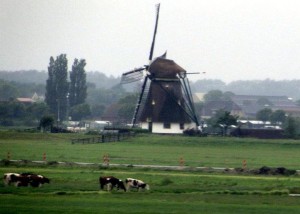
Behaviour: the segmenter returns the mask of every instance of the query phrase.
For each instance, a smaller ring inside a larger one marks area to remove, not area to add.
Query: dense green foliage
[[[0,103],[0,125],[3,126],[17,126],[21,124],[31,127],[38,127],[40,118],[48,114],[49,114],[49,110],[48,106],[44,103],[35,103],[26,105],[22,103],[16,101],[12,101]]]
[[[79,60],[75,58],[73,65],[72,64],[72,69],[70,73],[70,79],[69,98],[69,104],[71,107],[82,104],[84,103],[87,96],[86,74],[85,69],[86,63],[84,59]]]
[[[45,101],[49,107],[51,112],[57,119],[58,122],[64,120],[66,116],[67,110],[67,95],[69,90],[68,75],[68,61],[66,57],[66,54],[62,54],[58,56],[57,56],[55,61],[53,57],[50,58],[50,60],[48,70],[48,80],[47,78],[46,86]]]

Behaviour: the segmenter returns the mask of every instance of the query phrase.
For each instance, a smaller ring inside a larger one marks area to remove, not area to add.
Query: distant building
[[[201,116],[202,119],[206,119],[210,118],[215,115],[217,111],[222,110],[226,111],[231,113],[231,115],[242,116],[243,114],[242,109],[232,101],[210,101],[206,103],[205,104],[202,109]]]
[[[257,112],[265,108],[270,108],[272,111],[281,110],[285,111],[289,115],[296,117],[300,117],[300,107],[296,105],[296,103],[290,98],[286,96],[269,96],[247,95],[232,95],[230,101],[210,101],[204,104],[201,114],[201,118],[206,119],[211,117],[219,110],[224,110],[229,112],[233,115],[237,115],[240,118],[255,119]],[[195,94],[194,97],[198,97]]]
[[[288,114],[299,117],[300,115],[300,107],[296,105],[296,103],[290,98],[286,96],[268,96],[246,95],[233,95],[231,98],[234,103],[235,103],[242,109],[244,118],[255,118],[257,112],[265,108],[269,108],[274,111],[278,110],[282,110],[286,112]]]
[[[24,104],[30,104],[35,103],[44,102],[44,96],[40,96],[35,92],[31,98],[27,97],[22,97],[16,98],[17,101]]]
[[[35,102],[32,98],[16,98],[17,101],[24,104],[31,104]]]

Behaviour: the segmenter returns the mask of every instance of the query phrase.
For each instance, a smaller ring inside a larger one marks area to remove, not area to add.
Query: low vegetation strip
[[[279,175],[288,176],[293,175],[300,174],[300,170],[293,170],[282,167],[270,167],[264,166],[257,169],[230,168],[214,167],[199,167],[177,166],[150,165],[143,165],[121,164],[97,163],[76,162],[46,161],[41,161],[19,160],[10,160],[4,159],[0,161],[0,166],[10,166],[8,165],[17,166],[32,166],[37,165],[35,166],[44,165],[53,166],[57,165],[66,166],[89,166],[109,168],[138,168],[147,169],[170,170],[178,171],[203,172],[220,172],[228,174],[261,175]]]

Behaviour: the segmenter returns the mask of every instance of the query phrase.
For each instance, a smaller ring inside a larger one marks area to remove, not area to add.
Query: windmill
[[[159,57],[153,59],[153,55],[158,24],[159,17],[160,3],[156,7],[156,19],[153,37],[149,57],[149,64],[132,70],[122,74],[121,84],[125,84],[143,80],[142,81],[141,92],[140,92],[132,120],[132,126],[136,126],[137,122],[142,125],[142,128],[146,128],[153,132],[160,133],[182,133],[184,129],[190,128],[194,128],[199,126],[198,120],[196,115],[190,87],[187,77],[187,72],[172,60],[166,58],[166,53]]]

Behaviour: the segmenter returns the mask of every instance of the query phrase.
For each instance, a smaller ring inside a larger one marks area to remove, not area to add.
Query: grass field
[[[248,168],[255,168],[263,166],[284,167],[294,169],[300,169],[300,140],[264,140],[250,139],[205,137],[207,138],[177,136],[157,135],[140,135],[121,142],[111,143],[89,144],[71,144],[70,138],[89,137],[76,134],[63,134],[17,133],[0,131],[0,158],[6,159],[9,151],[12,160],[42,160],[45,152],[47,161],[87,162],[98,163],[103,163],[103,155],[109,154],[110,163],[135,164],[174,165],[179,165],[179,160],[182,156],[185,162],[185,165],[193,167],[197,166],[202,167],[242,167],[243,160],[246,160]]]
[[[46,175],[51,178],[50,184],[46,184],[40,188],[18,188],[11,186],[5,187],[2,183],[0,187],[0,198],[1,202],[0,209],[0,213],[35,213],[43,211],[45,213],[122,213],[233,213],[297,213],[300,209],[299,198],[287,196],[289,192],[298,193],[300,189],[298,186],[300,179],[298,176],[286,177],[239,176],[222,174],[212,174],[189,172],[124,169],[101,169],[92,167],[86,168],[81,168],[49,167],[45,168],[33,167],[13,167],[1,167],[0,172],[27,172],[29,171]],[[147,192],[138,192],[134,191],[129,192],[115,191],[109,193],[105,191],[99,191],[98,179],[100,175],[113,175],[119,178],[136,177],[149,182],[151,189]]]
[[[71,144],[70,139],[79,137],[88,137],[80,134],[57,134],[21,133],[0,131],[0,151],[1,159],[7,159],[7,152],[10,152],[11,159],[26,160],[42,160],[44,151],[47,156],[47,161],[85,162],[102,163],[103,154],[109,154],[111,163],[170,165],[178,165],[179,158],[183,157],[186,165],[191,166],[190,170],[180,171],[149,169],[141,169],[133,167],[122,167],[108,168],[97,165],[87,166],[62,166],[45,164],[40,166],[21,165],[0,165],[0,173],[11,172],[32,172],[45,175],[51,179],[51,183],[39,188],[28,187],[24,188],[8,187],[0,183],[0,213],[114,213],[300,213],[300,197],[290,197],[290,193],[300,194],[300,179],[299,175],[287,176],[265,176],[232,174],[212,172],[201,172],[192,170],[195,166],[242,167],[242,161],[247,160],[247,168],[257,168],[265,165],[277,167],[281,166],[292,169],[299,169],[300,141],[290,140],[267,140],[224,138],[199,138],[179,136],[153,135],[140,135],[122,142],[97,144]],[[98,177],[102,175],[113,175],[122,179],[129,177],[139,178],[150,184],[151,190],[147,192],[128,192],[114,191],[110,193],[105,191],[99,191]]]

